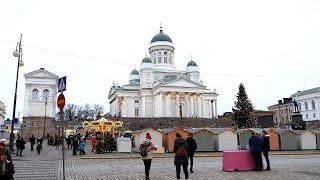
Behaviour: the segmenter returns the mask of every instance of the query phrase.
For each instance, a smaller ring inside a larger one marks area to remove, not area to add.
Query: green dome
[[[188,62],[187,67],[192,66],[197,66],[196,62],[192,60]]]
[[[144,59],[143,57],[142,63],[152,63],[152,62],[151,58],[147,57],[145,57]]]
[[[152,38],[151,43],[161,41],[166,41],[172,43],[172,41],[170,37],[166,34],[164,34],[162,28],[159,33]]]
[[[135,69],[131,71],[130,75],[139,75],[139,72]]]

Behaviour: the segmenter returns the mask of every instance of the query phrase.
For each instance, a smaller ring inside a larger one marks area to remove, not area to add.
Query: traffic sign
[[[60,94],[59,95],[57,99],[57,105],[60,110],[62,110],[64,108],[65,104],[65,98],[63,94],[62,93]]]
[[[58,92],[61,92],[66,90],[66,76],[65,76],[61,78],[59,78],[58,83]]]
[[[12,123],[13,121],[13,124],[19,123],[17,122],[19,121],[18,118],[13,118]]]

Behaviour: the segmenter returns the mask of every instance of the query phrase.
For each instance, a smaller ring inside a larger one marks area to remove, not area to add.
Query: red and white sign
[[[64,110],[63,109],[65,105],[65,98],[63,94],[62,93],[60,94],[59,95],[57,99],[57,105],[60,110]]]

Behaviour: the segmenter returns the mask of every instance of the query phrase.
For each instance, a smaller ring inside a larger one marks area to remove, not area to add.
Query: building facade
[[[0,103],[0,125],[4,124],[5,116],[6,111],[5,110],[5,106],[3,102],[1,100]]]
[[[318,88],[314,88],[302,91],[299,91],[290,96],[292,98],[297,102],[298,106],[298,108],[303,117],[303,120],[306,121],[311,121],[320,120],[320,87],[316,87]]]
[[[292,98],[283,98],[283,100],[278,100],[278,104],[273,105],[268,107],[268,110],[274,112],[273,118],[273,122],[275,126],[278,126],[284,124],[288,124],[292,122],[292,115],[294,111],[294,107]]]
[[[115,84],[110,88],[108,97],[110,105],[110,113],[112,116],[133,117],[180,117],[180,110],[183,117],[197,117],[208,118],[217,117],[217,93],[209,90],[202,82],[200,78],[200,73],[198,65],[191,59],[187,64],[186,71],[176,70],[174,55],[175,48],[171,39],[161,28],[159,33],[152,38],[149,48],[149,57],[143,58],[140,67],[140,71],[135,69],[130,73],[129,80],[129,84],[123,86],[119,86]]]
[[[24,103],[23,120],[23,124],[21,128],[22,137],[29,137],[33,135],[38,137],[48,133],[54,134],[52,133],[56,130],[54,124],[55,124],[56,110],[57,84],[58,80],[58,76],[42,68],[39,69],[31,72],[24,75],[26,80],[25,81],[25,92]]]

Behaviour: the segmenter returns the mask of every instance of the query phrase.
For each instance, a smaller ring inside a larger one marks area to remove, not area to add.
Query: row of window
[[[166,57],[163,57],[163,63],[172,64],[172,59],[170,56],[168,60],[168,57],[164,56]],[[158,58],[158,63],[162,63],[162,58],[160,55]],[[154,56],[153,61],[153,63],[156,64],[156,59]]]
[[[39,99],[39,90],[37,89],[33,89],[32,92],[32,101],[38,101]],[[47,99],[49,95],[49,91],[48,89],[44,89],[42,93],[42,100],[46,100]]]
[[[316,114],[314,112],[313,114],[313,118],[316,118]],[[306,116],[306,120],[307,118],[308,120],[309,116],[308,114],[304,115]]]
[[[311,110],[315,110],[316,109],[316,105],[314,100],[312,100],[311,103],[311,108],[313,109],[310,109]],[[309,109],[308,102],[304,102],[304,107],[305,111],[310,110]],[[298,107],[300,111],[302,110],[301,105],[301,103],[298,103]]]

